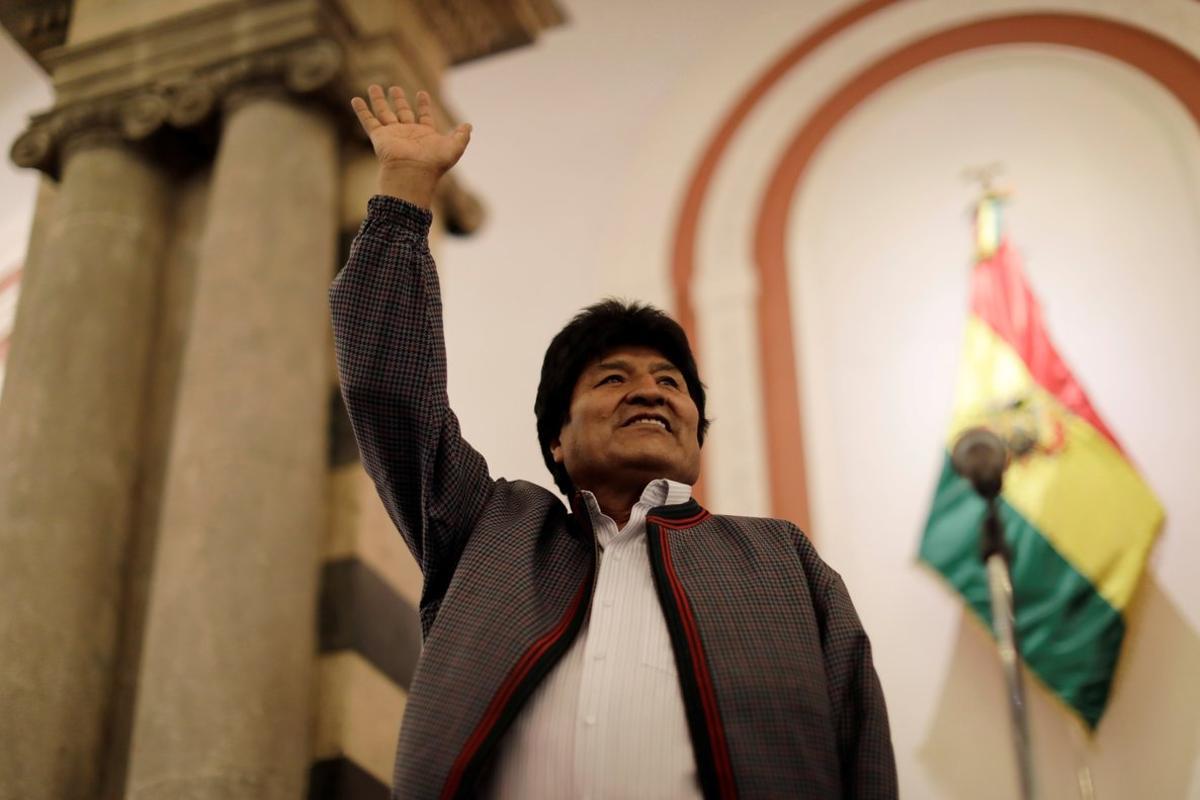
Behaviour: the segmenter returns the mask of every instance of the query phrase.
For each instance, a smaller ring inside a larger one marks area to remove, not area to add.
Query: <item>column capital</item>
[[[244,54],[188,71],[153,77],[136,87],[105,94],[65,101],[61,94],[56,107],[32,117],[29,125],[12,144],[10,156],[18,166],[38,169],[57,178],[64,153],[77,146],[114,141],[137,143],[205,126],[221,109],[263,92],[295,96],[315,94],[333,85],[344,67],[343,46],[329,37],[313,37],[307,40],[274,49]]]
[[[25,0],[0,13],[0,22],[53,78],[56,100],[53,109],[33,115],[28,126],[11,145],[11,161],[58,178],[64,155],[77,147],[117,143],[153,145],[152,152],[188,162],[210,156],[218,136],[215,122],[223,112],[265,92],[300,97],[332,111],[342,139],[367,143],[352,115],[346,113],[347,99],[372,83],[433,91],[439,123],[450,128],[461,122],[438,89],[445,67],[532,42],[541,30],[562,23],[563,17],[554,0],[420,0],[265,0],[249,3],[206,0],[139,2],[132,0]],[[479,202],[451,183],[442,194],[456,231],[472,231],[482,218]]]
[[[145,139],[159,129],[167,118],[170,107],[166,96],[153,92],[141,92],[125,97],[100,99],[58,108],[34,117],[29,125],[12,144],[10,155],[17,166],[37,168],[55,177],[63,154],[78,147],[119,142],[137,142]]]

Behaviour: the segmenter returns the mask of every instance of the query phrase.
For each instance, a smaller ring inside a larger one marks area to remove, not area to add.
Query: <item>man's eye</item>
[[[661,383],[665,383],[674,388],[679,388],[679,383],[674,377],[666,376],[659,379]]]
[[[597,385],[602,385],[608,383],[615,382],[619,382],[623,379],[620,375],[616,374],[612,374],[604,377]]]

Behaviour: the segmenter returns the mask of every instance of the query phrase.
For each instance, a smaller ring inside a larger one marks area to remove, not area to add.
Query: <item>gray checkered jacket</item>
[[[570,512],[555,495],[532,483],[491,478],[484,458],[462,439],[457,418],[448,405],[440,297],[436,272],[427,244],[430,213],[396,199],[377,195],[330,293],[341,387],[366,469],[425,575],[419,613],[425,641],[408,699],[395,766],[393,798],[474,797],[485,778],[498,742],[533,691],[568,648],[588,614],[596,575],[597,548],[587,512],[576,498]],[[693,501],[655,509],[647,516],[647,540],[655,585],[671,637],[699,779],[706,798],[893,798],[898,792],[884,699],[872,662],[870,645],[839,575],[822,562],[801,530],[781,520],[712,515]]]

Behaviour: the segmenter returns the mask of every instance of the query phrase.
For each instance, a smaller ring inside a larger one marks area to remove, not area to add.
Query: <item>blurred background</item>
[[[890,713],[903,797],[1008,798],[1018,794],[1002,677],[991,637],[917,552],[945,453],[968,306],[980,169],[1009,194],[1003,223],[1063,356],[1166,514],[1126,620],[1126,637],[1106,715],[1092,734],[1035,679],[1028,687],[1036,776],[1045,797],[1200,798],[1200,504],[1195,456],[1200,444],[1200,6],[1192,0],[896,1],[542,0],[13,0],[0,5],[0,132],[13,150],[0,175],[0,736],[0,797],[385,797],[406,689],[419,651],[420,576],[362,474],[334,382],[324,293],[367,207],[375,166],[346,101],[375,81],[434,91],[442,123],[472,122],[472,144],[437,199],[434,247],[442,278],[451,403],[495,475],[553,485],[539,455],[531,407],[545,344],[580,307],[612,294],[666,307],[689,329],[711,397],[701,501],[716,513],[782,516],[800,523],[848,585],[872,642]]]

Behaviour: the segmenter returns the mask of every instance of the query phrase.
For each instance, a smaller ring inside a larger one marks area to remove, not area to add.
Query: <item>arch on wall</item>
[[[927,35],[875,60],[841,85],[802,122],[773,169],[759,203],[753,242],[754,269],[759,282],[757,333],[762,380],[763,418],[772,435],[765,437],[771,513],[809,527],[809,503],[803,432],[787,270],[787,220],[805,171],[822,143],[856,107],[898,78],[937,60],[979,48],[1010,44],[1052,44],[1085,50],[1118,60],[1157,81],[1179,100],[1200,129],[1200,60],[1194,54],[1146,30],[1108,18],[1072,13],[1045,13],[999,16],[962,24]],[[700,214],[716,170],[742,124],[776,84],[823,43],[898,0],[872,0],[849,8],[801,39],[770,66],[737,101],[709,143],[687,187],[673,240],[671,273],[678,318],[693,340],[698,330],[691,296]]]

